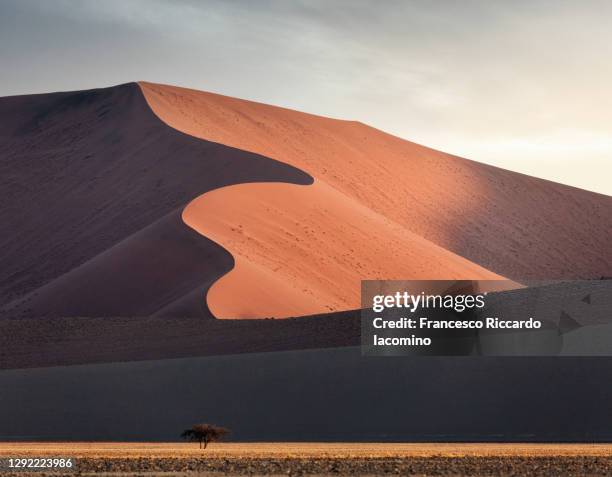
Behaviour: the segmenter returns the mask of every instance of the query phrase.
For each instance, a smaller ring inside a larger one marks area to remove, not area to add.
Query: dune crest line
[[[255,183],[230,186],[206,193],[191,202],[183,211],[183,219],[189,226],[230,251],[235,261],[234,268],[214,283],[207,293],[208,307],[217,318],[289,317],[360,308],[360,280],[365,279],[504,279],[499,276],[426,240],[357,203],[323,182],[316,181],[307,187],[277,183]]]
[[[36,316],[55,317],[211,316],[202,298],[209,285],[233,266],[232,256],[222,248],[186,226],[181,219],[181,212],[189,201],[207,191],[231,184],[279,180],[297,184],[308,184],[313,181],[309,175],[289,165],[252,153],[193,137],[168,126],[153,113],[136,82],[102,89],[0,98],[0,144],[3,154],[0,169],[4,182],[0,221],[10,233],[0,238],[5,253],[0,260],[0,315],[19,318]]]
[[[612,220],[606,212],[612,204],[612,198],[470,161],[400,139],[358,122],[337,120],[201,91],[141,82],[142,91],[153,112],[170,126],[192,136],[254,152],[291,165],[313,176],[316,182],[297,193],[281,185],[252,184],[208,193],[190,203],[182,215],[186,223],[223,246],[236,258],[236,267],[212,286],[207,301],[217,316],[288,316],[314,310],[345,309],[355,302],[355,280],[327,280],[310,266],[310,258],[315,264],[320,256],[320,243],[308,242],[340,224],[368,223],[370,213],[379,218],[380,234],[391,233],[382,242],[402,243],[396,237],[404,236],[404,246],[415,247],[416,237],[430,244],[426,255],[431,263],[415,261],[398,245],[379,254],[374,253],[375,246],[364,247],[349,261],[339,259],[351,248],[346,242],[336,250],[328,250],[326,272],[331,277],[359,274],[363,277],[406,278],[462,278],[505,277],[518,281],[533,278],[591,278],[606,274],[612,267],[604,236],[589,231],[612,230]],[[232,292],[243,294],[247,284],[260,299],[240,307],[229,303]],[[264,291],[265,285],[283,290],[291,307]],[[313,203],[336,218],[338,224],[314,215]],[[272,239],[284,256],[274,266]],[[302,218],[301,223],[285,223],[292,213]],[[262,223],[246,225],[249,215],[259,217]],[[388,224],[397,224],[404,232],[390,233]],[[343,232],[334,231],[336,244],[342,243]],[[355,241],[366,240],[367,235],[353,235]],[[311,271],[308,281],[298,269]],[[214,200],[215,210],[205,204],[207,200]],[[396,263],[388,258],[406,255]],[[287,250],[291,243],[296,259]],[[437,263],[447,259],[446,268]],[[271,236],[275,228],[280,236]],[[232,226],[242,222],[242,229]]]

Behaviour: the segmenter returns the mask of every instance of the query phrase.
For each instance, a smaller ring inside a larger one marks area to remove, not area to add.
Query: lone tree
[[[228,429],[215,425],[203,423],[194,425],[189,429],[184,430],[180,436],[183,438],[190,441],[199,441],[200,449],[202,448],[203,443],[206,450],[208,443],[218,441],[224,438],[230,432]]]

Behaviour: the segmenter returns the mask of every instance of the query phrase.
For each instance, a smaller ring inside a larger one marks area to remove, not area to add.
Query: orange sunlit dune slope
[[[192,201],[183,211],[184,222],[233,253],[236,267],[216,282],[208,293],[208,305],[217,317],[289,316],[359,307],[359,279],[492,279],[506,277],[513,279],[577,277],[597,274],[609,265],[601,263],[602,242],[580,253],[577,240],[594,241],[583,226],[591,221],[598,227],[604,215],[603,196],[473,162],[397,138],[357,122],[336,120],[219,95],[163,85],[139,83],[150,106],[165,123],[187,134],[252,152],[292,165],[314,177],[314,184],[301,186],[276,183],[238,185],[209,192]],[[581,212],[585,207],[595,214],[587,219]]]

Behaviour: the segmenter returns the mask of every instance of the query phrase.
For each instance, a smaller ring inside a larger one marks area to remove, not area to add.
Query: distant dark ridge
[[[233,261],[227,252],[180,223],[180,211],[192,199],[210,190],[232,184],[268,181],[310,184],[313,178],[298,169],[262,156],[188,136],[164,124],[149,108],[138,85],[130,83],[109,88],[73,92],[0,98],[0,179],[2,207],[0,211],[0,306],[13,302],[3,314],[10,316],[54,315],[59,316],[126,316],[150,314],[164,308],[173,314],[173,302],[199,289],[199,300],[209,283],[231,269]],[[183,303],[174,313],[194,305]]]
[[[51,318],[47,317],[0,319],[0,369],[28,368],[178,358],[217,355],[353,346],[360,345],[360,310],[350,311],[287,319],[217,320],[205,320],[172,316],[77,318]]]

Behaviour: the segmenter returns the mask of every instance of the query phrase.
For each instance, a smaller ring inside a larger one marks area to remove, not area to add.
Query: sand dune
[[[208,305],[221,317],[290,316],[356,308],[359,278],[494,278],[500,276],[516,279],[612,276],[610,237],[612,230],[611,198],[479,164],[405,141],[357,122],[341,121],[212,94],[143,82],[87,91],[0,98],[0,127],[2,204],[0,222],[7,232],[0,237],[0,306],[9,317],[32,316],[211,316],[204,297],[210,286]]]
[[[6,306],[5,312],[18,316],[48,316],[52,317],[73,316],[102,317],[127,316],[148,316],[164,310],[163,316],[199,316],[212,318],[203,299],[209,286],[216,280],[233,268],[234,260],[229,253],[213,242],[189,229],[181,220],[181,209],[171,213],[54,280]],[[177,310],[177,302],[183,302],[186,295],[192,299]],[[198,293],[192,296],[193,289]]]
[[[182,215],[185,222],[199,232],[230,250],[236,261],[235,268],[215,283],[207,294],[209,310],[218,318],[285,317],[360,308],[361,279],[462,279],[503,279],[497,275],[424,239],[351,199],[323,182],[317,182],[310,187],[285,184],[245,184],[222,188],[203,195],[189,204]]]
[[[335,120],[253,102],[187,89],[148,83],[139,83],[152,110],[166,123],[188,134],[261,154],[291,164],[382,215],[431,241],[488,269],[512,279],[589,278],[612,274],[612,249],[608,243],[612,232],[612,197],[594,193],[508,171],[443,153],[393,136],[358,122]]]
[[[0,307],[7,316],[129,316],[162,313],[166,315],[209,316],[203,297],[210,283],[231,268],[233,260],[225,250],[189,229],[180,219],[180,212],[190,200],[207,191],[230,184],[278,180],[306,185],[313,180],[306,174],[292,167],[252,153],[194,138],[168,127],[152,113],[136,83],[111,88],[76,92],[0,98],[0,127],[2,202],[0,221],[5,232],[0,237]]]
[[[225,247],[236,259],[236,268],[210,288],[208,303],[218,316],[278,316],[350,308],[358,304],[358,278],[490,278],[502,276],[513,279],[590,278],[611,274],[612,254],[607,238],[612,234],[612,198],[480,164],[414,144],[356,122],[335,120],[209,93],[149,83],[139,83],[153,111],[170,126],[191,135],[264,155],[295,166],[316,178],[314,184],[300,189],[280,184],[237,186],[207,194],[192,202],[184,212],[185,222]],[[248,296],[248,300],[235,300],[236,296]],[[278,295],[270,290],[283,290]]]

